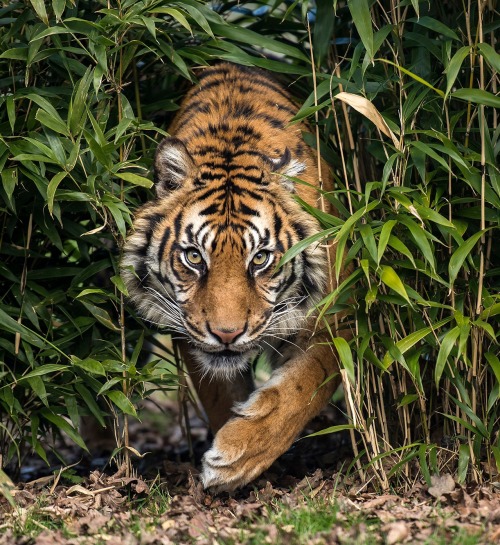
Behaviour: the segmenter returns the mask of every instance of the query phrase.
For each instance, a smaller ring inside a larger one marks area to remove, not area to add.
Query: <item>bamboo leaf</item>
[[[152,181],[142,176],[138,175],[134,173],[126,172],[117,172],[116,175],[117,177],[135,185],[147,188],[151,188],[154,185]]]
[[[38,367],[32,371],[21,377],[22,380],[26,380],[35,377],[43,376],[47,374],[57,372],[68,369],[68,365],[54,364],[46,364]]]
[[[340,337],[334,337],[332,340],[334,344],[340,359],[342,366],[346,371],[350,382],[353,387],[356,387],[356,383],[354,363],[352,356],[352,352],[348,343],[344,338]]]
[[[54,204],[54,199],[57,188],[63,179],[67,176],[67,172],[63,171],[58,172],[60,173],[55,174],[49,183],[47,189],[47,204],[50,215],[52,216],[53,212]]]
[[[137,417],[136,411],[133,405],[126,395],[122,392],[118,390],[112,390],[104,393],[123,413]]]
[[[405,288],[403,283],[396,272],[391,266],[387,265],[383,265],[380,267],[381,271],[379,275],[382,282],[392,289],[397,293],[403,297],[407,302],[411,304],[408,294]]]
[[[443,23],[431,17],[427,16],[423,16],[418,19],[412,18],[408,19],[409,22],[414,22],[419,25],[434,31],[438,34],[442,34],[443,36],[453,40],[459,41],[459,37],[456,33]]]
[[[459,484],[463,484],[466,480],[470,459],[470,448],[468,444],[461,444],[459,450],[459,455],[457,476],[457,480]]]
[[[43,0],[30,0],[31,3],[36,13],[41,20],[47,25],[49,24],[48,17],[45,6],[45,1]]]
[[[450,94],[450,97],[459,99],[477,104],[488,106],[495,108],[500,108],[500,97],[497,96],[487,91],[480,89],[471,89],[463,88],[456,91]]]
[[[66,433],[71,439],[75,443],[83,449],[89,452],[82,438],[78,433],[65,419],[58,415],[47,409],[45,409],[40,412],[44,418],[49,421],[56,425],[56,427],[60,429]]]
[[[190,34],[193,35],[191,27],[185,16],[178,10],[174,8],[164,7],[156,7],[149,11],[152,13],[157,13],[169,15],[180,24],[187,29]]]
[[[492,46],[484,42],[478,44],[478,48],[481,54],[485,57],[487,61],[493,69],[500,73],[500,56],[495,50]]]
[[[105,370],[102,364],[96,360],[91,358],[86,358],[82,360],[76,356],[72,355],[71,358],[72,363],[77,366],[92,374],[100,375],[105,376]]]
[[[448,269],[449,271],[449,278],[450,286],[453,285],[462,267],[465,260],[486,230],[482,230],[474,234],[468,239],[454,252],[449,261]]]
[[[348,0],[347,4],[351,14],[355,26],[358,32],[362,42],[367,52],[369,59],[373,61],[374,53],[374,40],[371,16],[368,0]]]
[[[460,334],[460,328],[457,326],[447,332],[443,339],[439,350],[434,372],[434,376],[436,387],[438,387],[439,383],[450,353],[454,345],[456,340]]]
[[[390,237],[393,227],[398,223],[394,220],[389,220],[384,223],[379,238],[379,242],[376,259],[377,265],[379,265],[382,257],[384,253]]]
[[[385,63],[393,66],[397,68],[402,72],[412,78],[416,81],[426,86],[436,92],[440,96],[444,98],[445,94],[441,90],[434,87],[428,82],[421,77],[407,69],[387,59],[377,58],[376,61]]]
[[[489,364],[495,376],[497,382],[500,386],[500,361],[499,357],[495,354],[491,352],[486,352],[485,357]]]
[[[345,92],[340,92],[333,98],[343,101],[368,119],[384,134],[390,138],[397,150],[401,151],[402,147],[398,139],[389,127],[384,119],[372,102],[361,96]]]
[[[355,425],[349,424],[340,424],[342,425],[337,425],[326,428],[314,433],[305,436],[300,439],[302,439],[329,434],[336,433],[348,430],[357,429]]]
[[[470,48],[468,46],[464,46],[457,51],[450,61],[445,71],[447,79],[447,85],[445,93],[446,98],[448,96],[455,82],[464,60],[470,52]]]

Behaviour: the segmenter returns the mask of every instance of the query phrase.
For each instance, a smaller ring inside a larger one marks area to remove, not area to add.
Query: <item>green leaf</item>
[[[450,353],[457,339],[460,334],[460,327],[456,326],[448,331],[442,340],[435,365],[434,376],[436,387],[437,389],[439,387],[439,383]]]
[[[52,0],[52,5],[54,13],[55,16],[57,21],[60,21],[62,15],[66,6],[66,0]]]
[[[314,234],[300,241],[287,251],[285,252],[277,266],[277,269],[281,267],[290,261],[303,251],[309,246],[314,243],[325,238],[335,232],[338,231],[338,227],[334,227]]]
[[[413,72],[387,59],[382,58],[378,58],[374,60],[391,65],[395,67],[399,70],[412,78],[416,81],[426,86],[436,92],[440,96],[444,98],[445,94],[440,89],[436,88],[427,81]]]
[[[494,108],[500,108],[500,97],[497,96],[487,91],[480,89],[474,89],[464,88],[456,91],[450,94],[450,97],[459,99],[477,104],[481,104],[486,106],[490,106]]]
[[[351,384],[355,389],[356,383],[355,368],[351,350],[349,344],[344,338],[340,337],[334,337],[332,340],[339,356],[342,367],[346,370],[348,378]]]
[[[0,56],[1,59],[7,59],[18,60],[26,62],[27,61],[28,51],[29,51],[28,47],[22,46],[24,47],[16,47],[3,52]]]
[[[489,364],[495,376],[497,382],[500,386],[500,361],[499,357],[495,354],[491,352],[486,352],[485,357]]]
[[[46,364],[38,367],[32,371],[23,376],[18,380],[25,380],[34,377],[44,376],[44,375],[68,369],[68,365],[54,364]]]
[[[368,0],[348,0],[348,6],[355,26],[358,32],[362,42],[367,52],[369,59],[373,61],[374,53],[374,40],[371,16]]]
[[[468,444],[462,444],[459,448],[459,456],[458,463],[457,480],[459,484],[465,483],[467,475],[468,468],[470,460],[470,448]]]
[[[43,109],[39,109],[35,115],[35,118],[43,125],[53,130],[58,133],[62,134],[68,137],[71,136],[66,125],[62,120],[58,114],[55,116],[50,114]]]
[[[391,266],[387,265],[382,265],[380,268],[381,271],[379,275],[380,276],[380,280],[390,288],[403,297],[407,302],[411,304],[409,297],[403,283],[396,272]]]
[[[459,41],[459,37],[456,33],[443,23],[435,19],[428,16],[424,16],[417,19],[413,18],[408,19],[408,22],[413,22],[419,25],[434,31],[438,34],[441,34],[445,37],[454,40]]]
[[[420,468],[428,486],[431,486],[431,476],[426,457],[427,449],[430,448],[430,445],[422,444],[419,448],[419,454]]]
[[[13,167],[15,168],[10,168],[2,170],[1,174],[2,182],[3,187],[6,193],[7,197],[12,205],[13,204],[12,197],[15,188],[18,182],[18,171],[17,167]]]
[[[408,394],[404,396],[398,404],[399,409],[400,408],[404,406],[408,405],[419,399],[420,396],[417,394]]]
[[[485,57],[487,61],[493,69],[500,73],[500,56],[495,50],[492,46],[484,42],[478,44],[478,48],[481,54]]]
[[[31,3],[36,13],[41,20],[47,25],[49,24],[48,18],[45,6],[45,1],[43,0],[30,0]]]
[[[173,8],[163,7],[156,7],[151,10],[152,13],[159,13],[169,15],[180,24],[187,29],[190,34],[193,35],[192,29],[184,15],[178,10]]]
[[[91,67],[89,67],[84,75],[78,83],[74,92],[69,106],[68,123],[69,131],[73,136],[77,136],[81,131],[85,123],[86,115],[86,111],[90,100],[89,93],[89,89],[93,79],[93,71]]]
[[[138,186],[144,187],[149,189],[154,185],[152,181],[146,178],[133,173],[127,172],[117,172],[116,175],[119,178]]]
[[[76,382],[75,387],[78,393],[79,393],[91,412],[98,421],[102,427],[106,427],[105,421],[103,417],[103,414],[95,400],[95,396],[91,394],[89,390],[82,384]]]
[[[213,39],[215,39],[215,36],[212,30],[206,17],[195,7],[185,3],[183,3],[181,7],[188,12],[192,19]]]
[[[137,417],[136,411],[133,405],[126,395],[122,391],[116,390],[106,391],[105,394],[123,413],[131,415]]]
[[[448,267],[449,273],[449,278],[450,286],[452,286],[460,271],[462,267],[465,260],[470,253],[481,237],[487,230],[483,230],[478,232],[473,235],[466,241],[454,252],[449,261]]]
[[[115,325],[112,320],[108,312],[105,310],[93,304],[86,301],[80,301],[94,318],[95,318],[102,324],[109,329],[115,331],[120,331],[120,328]]]
[[[394,226],[397,223],[396,220],[387,220],[384,224],[380,233],[379,239],[379,243],[377,251],[376,262],[378,266],[384,253],[390,238],[391,232]]]
[[[77,366],[92,374],[95,374],[104,376],[106,375],[105,370],[102,364],[96,360],[91,358],[87,358],[83,359],[83,360],[73,355],[71,358],[72,363]]]
[[[307,62],[310,60],[303,54],[301,50],[297,48],[268,37],[262,34],[243,27],[237,27],[225,24],[212,23],[211,28],[218,35],[235,41],[244,43],[253,46],[257,45],[262,48],[263,47],[275,52],[279,53]]]
[[[80,422],[80,418],[77,401],[74,395],[65,394],[64,397],[64,403],[67,409],[69,417],[74,427],[78,427]]]
[[[44,405],[48,407],[48,399],[46,390],[45,385],[42,379],[38,376],[30,376],[32,377],[25,376],[26,379],[32,389],[35,393],[40,399]]]
[[[127,297],[128,297],[129,294],[126,286],[123,280],[120,275],[115,275],[110,278],[111,282],[115,285],[120,292]]]
[[[427,238],[426,232],[421,226],[417,224],[410,218],[403,215],[399,215],[398,220],[407,227],[420,251],[429,264],[433,271],[436,269],[435,254]],[[393,244],[390,245],[394,247]]]
[[[377,248],[373,232],[369,224],[362,224],[359,228],[365,246],[373,260],[377,262],[378,257],[377,256]]]
[[[54,424],[68,435],[72,441],[82,448],[88,452],[88,450],[81,436],[77,432],[65,419],[58,415],[47,409],[43,409],[41,413],[44,418]]]
[[[340,424],[342,425],[337,425],[326,428],[314,433],[305,436],[301,438],[301,439],[330,434],[348,430],[355,430],[358,428],[351,424]]]
[[[428,335],[439,330],[444,325],[450,322],[454,318],[450,316],[436,323],[431,326],[425,327],[411,333],[396,343],[396,347],[401,354],[404,354]],[[388,368],[395,359],[388,351],[384,356],[383,363],[384,368]]]
[[[464,46],[457,51],[450,61],[445,71],[447,79],[447,85],[445,93],[445,97],[448,96],[450,91],[454,84],[461,67],[464,60],[470,52],[470,47]]]
[[[47,204],[50,215],[52,216],[53,212],[54,204],[54,199],[57,188],[63,179],[67,176],[67,172],[61,171],[53,176],[53,177],[49,183],[47,189]]]

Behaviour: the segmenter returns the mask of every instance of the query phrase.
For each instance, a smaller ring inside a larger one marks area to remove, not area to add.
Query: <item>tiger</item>
[[[317,154],[303,141],[304,124],[290,122],[299,111],[287,89],[264,70],[223,62],[201,70],[194,85],[182,101],[166,137],[158,145],[153,162],[155,198],[138,209],[123,248],[121,271],[130,299],[143,319],[175,334],[184,361],[214,435],[213,443],[202,459],[201,480],[205,489],[230,492],[253,481],[289,448],[308,422],[325,406],[339,384],[339,358],[323,328],[318,327],[314,307],[331,290],[338,287],[330,266],[335,260],[335,247],[312,243],[288,260],[281,259],[294,245],[320,232],[321,226],[299,201],[317,207],[323,191],[331,186],[330,174],[319,182]],[[271,369],[270,378],[256,389],[251,364],[259,355],[267,359]],[[349,335],[340,325],[329,334]],[[325,198],[323,211],[335,213]]]

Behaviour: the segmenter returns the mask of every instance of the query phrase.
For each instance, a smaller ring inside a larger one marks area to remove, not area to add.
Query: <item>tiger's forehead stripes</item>
[[[155,162],[156,201],[140,210],[134,221],[134,230],[127,240],[122,266],[131,298],[146,318],[160,324],[165,319],[159,310],[159,300],[164,294],[179,307],[175,323],[181,320],[191,337],[211,339],[203,323],[212,318],[221,327],[237,327],[226,320],[239,320],[244,315],[251,316],[248,331],[256,331],[268,318],[270,308],[279,306],[284,300],[301,301],[307,293],[319,301],[326,279],[324,250],[312,245],[276,271],[275,266],[283,254],[297,242],[318,231],[318,224],[295,201],[291,193],[296,193],[311,206],[319,198],[314,187],[317,170],[314,155],[304,143],[300,125],[289,125],[297,109],[285,90],[264,73],[226,64],[203,71],[198,83],[186,96],[169,131],[173,135],[159,144]],[[272,260],[262,271],[252,272],[252,261],[259,251],[269,252]],[[203,260],[199,268],[189,262],[189,251],[199,251]],[[287,176],[299,176],[311,186],[295,186]],[[294,316],[303,315],[310,304],[305,302],[294,311]],[[128,265],[135,267],[137,275],[127,272]],[[203,309],[214,314],[210,317],[203,314]],[[215,293],[221,291],[224,295],[218,300]]]

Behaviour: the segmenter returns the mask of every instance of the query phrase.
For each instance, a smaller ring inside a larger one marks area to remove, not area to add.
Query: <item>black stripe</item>
[[[256,217],[260,217],[260,215],[259,211],[246,205],[245,203],[240,203],[239,211],[244,214]]]
[[[219,212],[219,206],[215,203],[213,203],[199,212],[200,216],[205,216],[209,215],[216,214]]]
[[[161,240],[158,253],[158,260],[160,263],[163,258],[164,251],[170,237],[171,231],[170,227],[166,227],[162,237]]]
[[[174,220],[175,236],[175,240],[179,239],[182,221],[183,215],[183,211],[181,210],[177,215]]]
[[[239,180],[241,179],[249,182],[258,184],[262,183],[263,175],[262,171],[259,176],[253,176],[240,173],[235,175],[233,176]]]
[[[284,111],[288,113],[293,117],[297,113],[296,109],[294,109],[288,106],[271,101],[266,101],[266,105],[270,107],[272,110],[277,109],[281,111]]]

